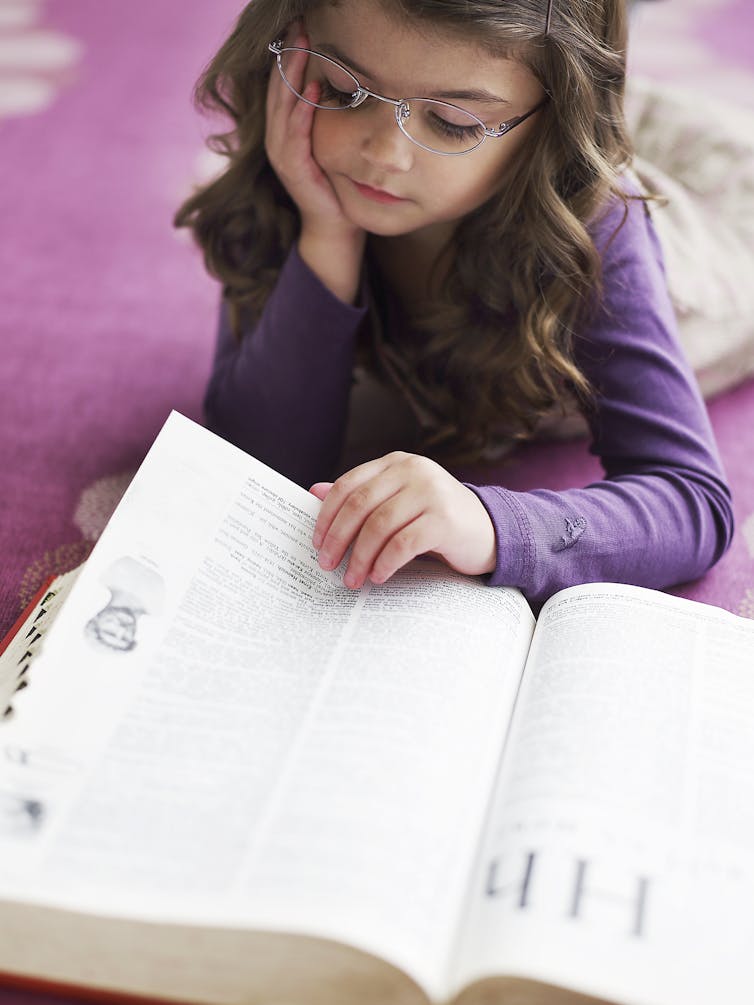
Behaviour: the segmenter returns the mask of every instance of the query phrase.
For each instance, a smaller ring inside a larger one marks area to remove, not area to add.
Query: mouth
[[[406,202],[406,199],[396,196],[386,191],[351,179],[353,185],[359,194],[366,198],[379,203],[388,204],[396,204]]]

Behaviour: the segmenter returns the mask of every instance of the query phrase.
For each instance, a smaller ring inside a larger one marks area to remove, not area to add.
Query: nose
[[[370,164],[387,172],[406,172],[413,166],[416,147],[403,133],[396,122],[394,107],[375,100],[370,114],[365,122],[366,129],[361,148],[362,155]]]

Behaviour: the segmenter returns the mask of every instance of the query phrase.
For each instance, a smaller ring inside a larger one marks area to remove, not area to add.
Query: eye
[[[353,91],[345,91],[338,88],[326,77],[320,81],[321,92],[319,101],[323,104],[345,108],[352,104],[353,100]]]
[[[474,120],[469,119],[469,124],[465,125],[449,121],[433,110],[428,115],[429,122],[432,129],[440,135],[461,141],[480,140],[483,134],[482,126]]]
[[[336,109],[348,108],[353,102],[355,93],[358,87],[358,81],[342,66],[328,57],[312,52],[308,58],[305,74],[306,81],[314,81],[319,85],[320,93],[318,104]]]

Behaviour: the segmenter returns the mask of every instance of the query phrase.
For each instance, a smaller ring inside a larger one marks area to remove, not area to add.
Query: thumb
[[[319,482],[310,487],[309,492],[316,496],[320,501],[324,500],[332,487],[333,483],[331,482]]]

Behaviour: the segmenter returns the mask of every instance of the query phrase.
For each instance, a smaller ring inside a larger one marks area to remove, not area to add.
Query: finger
[[[319,482],[321,483],[316,483],[310,487],[309,492],[316,496],[319,500],[324,500],[332,487],[333,483],[331,482]]]
[[[326,521],[333,512],[332,519],[323,536],[320,551],[320,564],[323,569],[335,569],[343,561],[343,557],[359,535],[366,520],[404,485],[400,470],[388,466],[373,476],[354,484],[355,478],[345,488],[336,481],[322,508],[327,507]]]
[[[276,60],[272,67],[267,94],[266,110],[269,121],[282,114],[286,118],[292,108],[298,101],[297,95],[286,85]],[[302,82],[308,55],[303,52],[294,54],[286,60],[286,74],[291,84],[295,87],[300,87]],[[306,36],[299,35],[287,44],[291,47],[304,47],[307,43]]]
[[[432,518],[427,513],[423,513],[414,520],[400,529],[389,539],[375,559],[368,577],[376,585],[384,583],[401,568],[418,556],[430,551],[437,546],[437,542]]]
[[[362,464],[350,470],[335,481],[327,497],[318,516],[313,535],[313,542],[316,549],[321,547],[335,516],[345,501],[352,492],[357,490],[371,479],[381,474],[392,462],[393,454],[385,456]]]
[[[406,527],[415,523],[424,514],[424,499],[408,489],[398,492],[374,509],[363,523],[352,549],[344,579],[345,585],[351,588],[360,588],[368,578],[379,558],[388,547],[390,542]],[[412,555],[404,561],[411,560]]]
[[[301,45],[308,46],[308,38],[302,20],[299,18],[289,24],[285,32],[284,39],[285,44],[289,46],[297,46]]]
[[[319,554],[319,565],[325,569],[334,569],[340,564],[349,547],[357,540],[365,522],[375,510],[400,490],[401,486],[392,479],[383,478],[372,480],[357,488],[346,498],[333,519],[324,538]]]
[[[305,164],[310,172],[314,166],[311,156],[311,137],[315,108],[306,102],[298,100],[292,95],[293,105],[283,110],[282,106],[272,112],[266,128],[266,147],[271,163],[285,174],[289,173],[292,166],[300,158]],[[312,81],[304,90],[304,96],[310,101],[317,102],[319,95],[319,86]],[[319,171],[314,171],[315,177],[319,177]]]
[[[310,102],[316,103],[319,99],[320,89],[318,82],[312,81],[307,84],[302,93],[306,101],[298,101],[290,113],[288,121],[288,130],[290,135],[298,139],[303,140],[310,146],[312,125],[316,109]]]
[[[285,91],[292,101],[296,101],[296,94],[290,90],[291,86],[300,93],[303,86],[308,58],[308,51],[294,51],[286,54],[284,62],[285,70],[285,80],[279,68],[277,75],[282,86],[281,97]],[[307,48],[307,37],[299,35],[286,45],[293,50],[303,50]],[[290,86],[286,85],[286,79]]]

